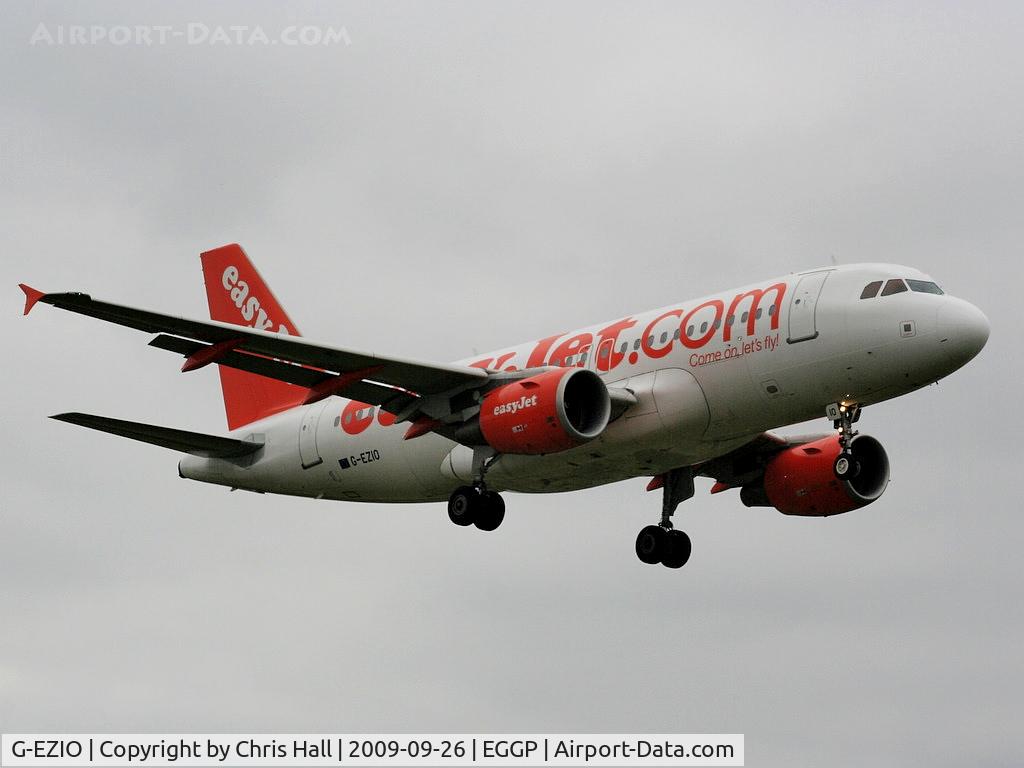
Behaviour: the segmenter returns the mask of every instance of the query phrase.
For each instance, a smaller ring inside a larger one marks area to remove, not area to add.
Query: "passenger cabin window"
[[[894,279],[888,281],[882,291],[881,296],[887,296],[902,292],[906,292],[908,290],[906,285],[902,279]]]
[[[875,281],[866,285],[860,296],[861,299],[870,299],[876,297],[882,285],[882,281]]]
[[[935,282],[907,279],[907,283],[912,291],[940,295],[944,295],[943,291]]]

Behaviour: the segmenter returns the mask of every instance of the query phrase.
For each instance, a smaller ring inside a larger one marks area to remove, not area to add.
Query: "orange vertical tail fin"
[[[201,258],[211,320],[296,336],[300,335],[296,327],[239,245],[231,244],[202,253]],[[228,367],[218,366],[220,375],[228,427],[233,430],[265,417],[301,404],[308,391],[304,388]]]

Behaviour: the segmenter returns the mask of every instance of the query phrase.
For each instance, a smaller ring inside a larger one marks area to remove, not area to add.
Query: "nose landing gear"
[[[859,420],[861,408],[856,402],[852,404],[834,403],[827,406],[826,415],[833,420],[834,427],[839,431],[839,443],[841,451],[835,460],[833,467],[835,476],[841,480],[849,480],[858,475],[861,469],[852,452],[851,447],[852,440],[859,433],[853,429],[853,424]]]
[[[662,517],[660,524],[645,526],[638,535],[635,548],[638,558],[647,565],[660,563],[669,568],[677,569],[685,565],[691,555],[692,545],[687,533],[674,529],[671,518],[680,503],[694,495],[693,469],[686,467],[671,470],[655,479],[649,488],[653,490],[659,481],[663,490]]]

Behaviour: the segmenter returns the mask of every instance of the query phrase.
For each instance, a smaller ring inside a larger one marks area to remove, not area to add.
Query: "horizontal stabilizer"
[[[53,419],[101,431],[202,457],[232,459],[249,455],[262,448],[263,442],[245,441],[135,422],[81,413],[65,413],[51,416]]]

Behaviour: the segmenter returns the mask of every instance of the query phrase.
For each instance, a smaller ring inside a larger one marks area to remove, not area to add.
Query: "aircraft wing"
[[[769,461],[782,451],[791,447],[801,445],[826,437],[829,433],[783,437],[766,432],[756,436],[749,442],[720,457],[708,461],[694,467],[697,475],[708,477],[717,481],[712,493],[743,486],[755,481],[763,475],[765,467]]]
[[[320,387],[317,397],[338,394],[374,404],[390,403],[388,410],[396,411],[420,397],[456,392],[486,383],[489,377],[486,371],[472,367],[421,362],[381,356],[314,343],[304,339],[221,322],[193,320],[97,300],[84,293],[45,293],[21,284],[26,296],[25,315],[38,302],[146,332],[162,334],[151,342],[156,346],[189,355],[183,370],[191,370],[213,361],[315,389]]]

